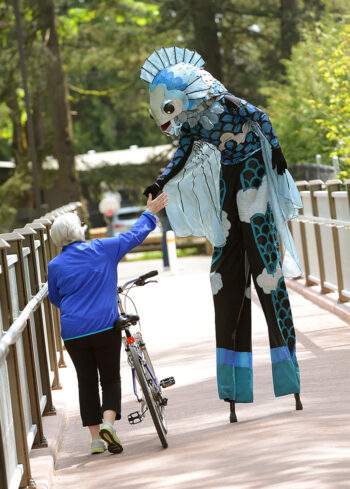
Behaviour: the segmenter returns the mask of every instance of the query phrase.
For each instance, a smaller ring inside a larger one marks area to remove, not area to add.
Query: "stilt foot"
[[[235,401],[231,400],[230,403],[230,415],[229,420],[230,418],[230,423],[238,422],[235,410]]]
[[[295,400],[295,404],[296,410],[303,410],[303,406],[300,398],[300,394],[299,393],[295,393],[294,396]]]

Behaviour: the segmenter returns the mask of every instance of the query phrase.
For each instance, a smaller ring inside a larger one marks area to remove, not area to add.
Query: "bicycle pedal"
[[[140,412],[136,411],[131,413],[127,416],[129,424],[137,424],[142,422],[144,417]]]
[[[166,388],[170,386],[175,384],[175,380],[174,377],[170,377],[163,379],[160,381],[160,385],[162,388]]]

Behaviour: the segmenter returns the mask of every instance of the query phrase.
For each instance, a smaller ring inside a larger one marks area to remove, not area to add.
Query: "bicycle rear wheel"
[[[166,436],[166,430],[165,419],[163,423],[164,409],[161,409],[154,397],[146,375],[145,368],[143,364],[136,349],[133,345],[130,345],[130,351],[137,377],[145,399],[145,401],[149,410],[155,427],[162,445],[165,449],[168,447]]]

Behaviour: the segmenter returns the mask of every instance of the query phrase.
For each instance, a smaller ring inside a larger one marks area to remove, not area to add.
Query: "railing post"
[[[3,441],[1,422],[1,419],[0,421],[0,465],[1,469],[0,474],[0,489],[8,489],[7,473],[6,466],[5,453]],[[0,250],[1,248],[2,247],[9,247],[9,245],[4,240],[0,238]],[[4,311],[1,307],[2,317],[2,323],[4,323],[5,319],[4,314],[5,316],[5,309]],[[0,276],[0,286],[4,285],[3,284]],[[1,295],[0,300],[2,303],[1,299]]]
[[[34,311],[34,317],[36,332],[41,379],[43,395],[46,395],[46,404],[42,415],[52,415],[56,414],[56,410],[53,404],[50,380],[48,350],[49,352],[45,332],[45,328],[43,306]],[[37,261],[36,254],[35,237],[38,236],[35,230],[32,227],[28,226],[26,228],[14,229],[25,237],[24,245],[29,247],[30,251],[30,255],[28,257],[28,263],[30,278],[30,284],[32,295],[34,295],[39,292],[42,282],[39,275],[40,265]],[[41,229],[45,229],[44,225],[37,224]]]
[[[314,284],[309,278],[310,272],[310,268],[308,251],[307,244],[305,227],[305,223],[299,222],[300,233],[302,246],[302,250],[303,258],[305,273],[305,285],[310,286]],[[295,182],[299,192],[305,191],[309,190],[309,185],[307,181],[303,180],[304,181]],[[300,215],[304,215],[304,207],[298,210]]]
[[[333,291],[324,285],[325,279],[324,259],[322,245],[320,227],[319,223],[314,225],[316,241],[317,253],[320,275],[320,284],[322,293],[328,293]],[[309,183],[311,199],[312,209],[313,214],[315,217],[319,217],[318,207],[315,192],[322,189],[323,182],[320,180],[311,180]]]
[[[52,384],[52,389],[61,389],[56,350],[56,345],[53,315],[53,309],[48,298],[46,298],[43,302],[45,314],[46,329],[48,341],[50,362],[50,367],[54,374],[54,378]],[[45,234],[46,228],[42,223],[34,221],[34,222],[25,226],[33,229],[37,232],[40,243],[40,247],[38,249],[40,268],[40,272],[41,276],[39,278],[42,284],[47,281],[47,264],[49,260],[47,256],[47,250],[45,242]]]
[[[33,338],[30,320],[28,320],[25,328],[22,334],[28,386],[32,420],[37,427],[37,431],[34,440],[34,446],[38,448],[47,447],[48,444],[43,432],[39,390],[38,385],[38,377],[35,359]],[[27,292],[23,250],[22,245],[25,237],[17,232],[2,234],[3,238],[10,244],[9,252],[17,255],[17,261],[15,265],[19,310],[23,310],[30,299]]]
[[[303,258],[305,273],[305,284],[308,286],[314,285],[314,282],[309,279],[310,271],[309,259],[305,227],[305,223],[299,222],[302,247]],[[304,180],[304,181],[295,182],[299,192],[309,190],[309,186],[308,182]],[[302,207],[299,211],[299,214],[302,215],[304,214],[304,210]]]
[[[54,325],[54,329],[56,341],[56,347],[59,354],[59,360],[58,364],[60,368],[66,367],[63,350],[63,346],[61,337],[60,326],[60,321],[59,310],[54,306],[52,306],[53,312]],[[52,220],[45,218],[40,218],[42,219],[37,219],[33,222],[38,222],[44,225],[46,229],[46,233],[47,237],[46,242],[46,260],[47,258],[46,267],[46,274],[48,262],[52,260],[58,253],[58,249],[57,248],[52,241],[50,234],[50,229],[52,224]]]
[[[17,348],[17,343],[10,346],[9,352],[7,358],[7,363],[9,379],[10,391],[14,425],[16,447],[18,463],[23,464],[23,473],[20,486],[23,487],[36,488],[35,482],[32,478],[29,455],[23,403],[21,382]],[[7,242],[0,238],[0,264],[2,272],[0,275],[0,297],[4,332],[8,330],[13,322],[13,311],[7,259],[7,249],[11,248]]]
[[[350,208],[350,179],[349,179],[345,181],[345,185],[347,193],[348,200],[349,210]]]
[[[0,475],[0,489],[8,489],[7,474],[4,448],[3,443],[3,438],[2,434],[1,423],[0,424],[0,468],[1,466]]]
[[[350,299],[346,297],[341,293],[344,287],[343,275],[341,261],[339,241],[339,233],[338,228],[332,226],[332,232],[333,242],[335,257],[336,270],[337,280],[338,294],[339,302],[346,302]],[[332,195],[332,192],[339,191],[341,187],[341,180],[330,180],[326,182],[328,197],[331,219],[337,219],[336,212],[335,201]]]

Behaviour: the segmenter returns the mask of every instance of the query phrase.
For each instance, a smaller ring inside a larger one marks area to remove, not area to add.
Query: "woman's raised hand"
[[[168,195],[166,193],[162,192],[158,197],[153,200],[152,199],[152,194],[150,193],[148,197],[147,205],[146,206],[146,210],[152,212],[150,213],[156,214],[162,209],[167,206],[168,199]]]

